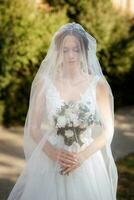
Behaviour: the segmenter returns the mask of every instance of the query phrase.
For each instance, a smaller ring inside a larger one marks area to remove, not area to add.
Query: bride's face
[[[80,43],[78,39],[76,37],[72,35],[67,35],[64,40],[63,51],[63,63],[65,63],[65,64],[70,66],[71,65],[78,65],[80,62],[81,52],[80,47]]]

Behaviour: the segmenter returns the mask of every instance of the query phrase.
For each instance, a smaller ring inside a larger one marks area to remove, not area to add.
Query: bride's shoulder
[[[104,96],[108,94],[108,85],[106,83],[105,79],[102,77],[97,77],[96,88],[96,93],[98,97],[100,97]]]

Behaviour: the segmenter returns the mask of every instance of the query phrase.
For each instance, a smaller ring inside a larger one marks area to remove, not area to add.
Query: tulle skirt
[[[43,142],[35,149],[21,174],[16,183],[7,200],[115,200],[112,196],[111,187],[106,168],[104,162],[103,157],[100,150],[95,153],[91,156],[85,161],[83,162],[81,166],[74,170],[68,175],[61,175],[59,171],[60,171],[60,167],[58,162],[51,160],[42,149],[43,145]],[[58,138],[58,139],[54,138],[50,138],[50,142],[56,145],[61,147],[63,144],[63,140]],[[90,140],[88,138],[88,144],[94,140],[91,137]],[[72,145],[69,150],[74,150],[74,147]]]

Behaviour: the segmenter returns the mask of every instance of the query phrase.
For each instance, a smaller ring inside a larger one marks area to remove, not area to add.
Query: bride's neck
[[[65,81],[65,79],[70,81],[74,82],[74,81],[79,79],[83,76],[82,71],[80,68],[80,66],[70,66],[64,67],[63,65],[63,71],[62,75],[64,79]]]

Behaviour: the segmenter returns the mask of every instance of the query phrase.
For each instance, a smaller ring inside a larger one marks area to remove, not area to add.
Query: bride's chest
[[[57,110],[61,109],[62,105],[63,107],[64,105],[69,103],[71,101],[66,102],[61,98],[59,93],[54,86],[50,84],[48,88],[47,87],[46,96],[46,109],[47,115],[49,120],[51,120],[52,116],[57,112]],[[95,111],[95,96],[94,91],[92,87],[89,87],[85,92],[84,94],[80,95],[80,98],[78,100],[74,101],[72,100],[73,103],[77,106],[81,104],[85,105],[93,114]],[[74,96],[73,94],[72,96]],[[73,100],[73,97],[72,98]]]

